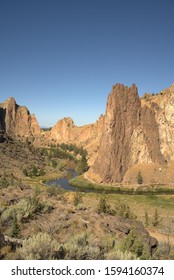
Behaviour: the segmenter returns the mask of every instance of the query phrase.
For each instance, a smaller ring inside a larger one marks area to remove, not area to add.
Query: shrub
[[[116,205],[116,214],[120,216],[125,218],[126,219],[136,219],[136,217],[131,211],[129,206],[123,203],[119,203],[121,204]]]
[[[16,212],[14,212],[13,221],[12,222],[12,226],[11,237],[18,237],[16,238],[20,237],[20,235],[21,231],[20,226],[18,222]]]
[[[35,196],[31,196],[25,199],[23,207],[20,211],[21,213],[21,219],[24,223],[25,222],[30,219],[34,218],[35,214],[40,213],[42,212],[45,207],[45,203],[41,201],[40,200],[38,196],[34,195]]]
[[[69,240],[68,242],[64,244],[65,256],[64,258],[66,259],[75,260],[87,260],[102,259],[104,258],[104,254],[102,249],[93,242],[93,237],[86,234],[79,234],[81,235],[77,235]]]
[[[0,189],[3,188],[5,188],[9,186],[9,182],[6,177],[2,177],[1,179],[0,177]]]
[[[142,184],[143,183],[143,179],[140,171],[139,170],[137,177],[137,182],[138,184]]]
[[[141,237],[137,236],[134,229],[131,229],[130,233],[128,235],[122,242],[120,248],[121,246],[121,251],[126,252],[130,252],[136,255],[136,257],[140,258],[141,259],[150,259],[150,250],[147,244],[144,242],[143,237]]]
[[[98,214],[103,213],[109,213],[110,210],[110,206],[107,202],[106,195],[102,194],[101,196],[100,194],[100,198],[99,203],[97,208],[97,212]]]
[[[145,220],[145,226],[148,227],[149,225],[149,216],[147,211],[145,210],[144,218]]]
[[[82,158],[78,161],[76,169],[77,173],[80,175],[88,170],[89,166],[88,168],[87,160],[85,155],[82,155]]]
[[[58,242],[52,238],[49,234],[45,233],[40,233],[28,239],[23,242],[23,244],[22,248],[18,249],[17,249],[16,253],[18,258],[22,260],[39,260],[54,259],[55,257],[56,252],[59,250],[60,246]]]
[[[56,196],[60,193],[60,191],[58,187],[58,186],[51,185],[46,187],[48,188],[46,190],[49,197]]]
[[[73,203],[75,207],[76,206],[83,202],[82,197],[83,196],[82,193],[81,193],[77,190],[74,195],[73,199]]]
[[[159,213],[158,212],[156,208],[154,214],[152,224],[155,228],[157,225],[159,225],[160,221]]]
[[[56,168],[57,166],[57,161],[53,159],[51,162],[53,168]]]
[[[106,255],[106,259],[109,260],[140,260],[135,254],[129,251],[130,252],[124,251],[126,252],[123,252],[118,249],[115,249],[111,251],[107,254]]]

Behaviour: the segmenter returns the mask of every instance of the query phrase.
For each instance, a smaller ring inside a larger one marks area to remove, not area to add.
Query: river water
[[[46,181],[46,185],[53,185],[61,188],[67,191],[73,191],[73,192],[77,191],[78,188],[73,186],[69,184],[69,180],[78,176],[77,172],[73,169],[67,169],[67,173],[66,177],[61,178],[48,181],[47,183]],[[156,193],[152,191],[141,192],[137,193],[131,192],[129,193],[122,190],[121,191],[115,190],[105,190],[104,192],[108,194],[110,193],[111,194],[115,193],[131,195],[155,195]],[[103,193],[103,191],[103,190],[87,188],[81,188],[79,189],[81,192],[92,193]],[[161,194],[165,194],[174,193],[173,191],[169,192],[164,192],[166,191],[159,193]]]
[[[68,191],[76,191],[77,189],[77,188],[72,186],[69,184],[69,180],[76,177],[78,175],[76,171],[72,169],[67,169],[67,173],[66,177],[61,178],[48,181],[46,184],[48,185],[52,185],[60,187],[65,190]]]
[[[67,169],[67,173],[66,177],[56,179],[46,182],[46,185],[50,185],[57,186],[67,191],[73,191],[73,192],[77,191],[78,188],[73,186],[69,184],[69,180],[78,176],[78,173],[73,169]],[[80,192],[91,193],[103,193],[103,190],[87,188],[79,188]],[[107,191],[104,192],[106,193],[116,193],[115,191],[109,190]]]

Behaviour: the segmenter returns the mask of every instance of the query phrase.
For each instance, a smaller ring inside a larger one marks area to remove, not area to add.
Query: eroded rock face
[[[159,139],[161,152],[166,159],[169,160],[174,160],[174,83],[172,86],[162,91],[157,95],[153,96],[148,100],[144,100],[142,101],[153,110],[155,114],[155,117],[158,128],[159,135]]]
[[[25,137],[34,136],[40,133],[40,128],[36,119],[34,115],[31,115],[27,108],[26,107],[17,105],[15,99],[13,98],[9,98],[8,100],[3,103],[0,104],[0,123],[1,129],[3,129],[6,134],[17,137]]]
[[[142,107],[137,88],[134,84],[130,87],[127,87],[121,84],[116,84],[113,88],[112,93],[109,95],[107,105],[103,129],[99,150],[98,157],[88,174],[90,177],[95,179],[95,181],[109,183],[122,181],[126,172],[132,165],[136,164],[149,163],[153,162],[161,164],[165,164],[165,160],[160,150],[160,141],[157,122],[156,121],[154,110],[147,106]]]
[[[58,123],[54,126],[53,126],[50,132],[46,134],[46,141],[50,141],[48,142],[54,141],[54,143],[71,143],[75,144],[80,147],[81,146],[86,149],[87,149],[89,157],[89,162],[91,165],[96,157],[102,131],[103,124],[104,120],[104,116],[102,114],[99,119],[95,123],[82,126],[76,126],[73,121],[70,117],[67,117],[57,122]]]

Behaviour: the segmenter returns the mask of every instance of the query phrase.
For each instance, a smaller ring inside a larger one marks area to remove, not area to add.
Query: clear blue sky
[[[98,118],[100,114],[105,112],[107,97],[114,83],[123,83],[129,86],[134,82],[138,87],[140,96],[145,92],[158,92],[174,83],[174,0],[0,0],[0,103],[11,96],[15,97],[18,104],[27,106],[32,114],[34,112],[41,126],[52,126],[63,117],[68,116],[72,117],[77,125],[81,125],[93,122]]]

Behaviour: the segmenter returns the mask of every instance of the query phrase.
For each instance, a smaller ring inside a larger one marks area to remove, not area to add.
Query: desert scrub
[[[172,246],[171,242],[170,244],[170,239],[166,240],[162,241],[164,242],[160,242],[156,251],[153,256],[153,259],[156,260],[174,260],[174,246]]]
[[[13,215],[12,228],[11,233],[11,237],[17,237],[17,238],[21,237],[21,228],[19,222],[18,222],[16,213],[15,211]]]
[[[129,206],[124,203],[119,203],[115,206],[115,210],[117,215],[122,217],[126,219],[135,219],[137,218],[136,215],[134,215],[133,211],[132,213]]]
[[[156,208],[153,216],[152,225],[155,227],[157,227],[160,223],[161,220],[157,209]]]
[[[7,188],[10,184],[9,180],[5,177],[0,177],[0,189],[3,188]]]
[[[140,258],[139,258],[133,253],[129,251],[128,253],[128,251],[124,251],[124,252],[120,250],[115,248],[115,249],[106,254],[105,257],[106,260],[140,260]]]
[[[17,259],[24,260],[41,260],[54,259],[56,254],[56,252],[58,252],[60,248],[60,244],[48,234],[46,233],[40,233],[28,239],[23,241],[23,245],[22,248],[17,249],[16,254]]]
[[[73,197],[73,202],[74,206],[76,206],[83,203],[83,194],[81,193],[77,190],[74,194]]]
[[[62,194],[65,192],[58,186],[60,185],[56,186],[52,185],[47,185],[46,190],[46,194],[47,192],[48,197],[56,197],[60,194]]]
[[[84,234],[76,235],[76,236],[71,238],[68,242],[63,245],[65,253],[64,259],[74,260],[91,260],[104,259],[104,253],[103,248],[102,248],[95,243],[95,240],[93,236],[87,236],[89,235],[82,233]]]
[[[120,249],[123,253],[127,252],[131,252],[133,254],[138,258],[148,260],[146,259],[151,259],[150,250],[149,246],[144,242],[143,237],[141,237],[137,236],[134,229],[131,229],[127,237],[123,239],[123,240],[120,244]]]
[[[51,212],[54,208],[50,205],[46,203],[39,198],[39,196],[33,195],[34,196],[30,196],[24,199],[21,199],[17,204],[9,206],[10,207],[5,207],[1,215],[0,220],[1,224],[4,226],[8,226],[13,223],[12,222],[14,217],[14,213],[15,213],[17,221],[20,223],[21,222],[26,222],[33,218],[39,213],[46,213]]]
[[[104,194],[100,194],[99,197],[99,201],[97,207],[97,212],[98,214],[105,213],[103,214],[115,215],[116,211],[115,213],[115,210],[111,209],[110,203],[109,205],[108,203],[108,199],[106,195]]]

